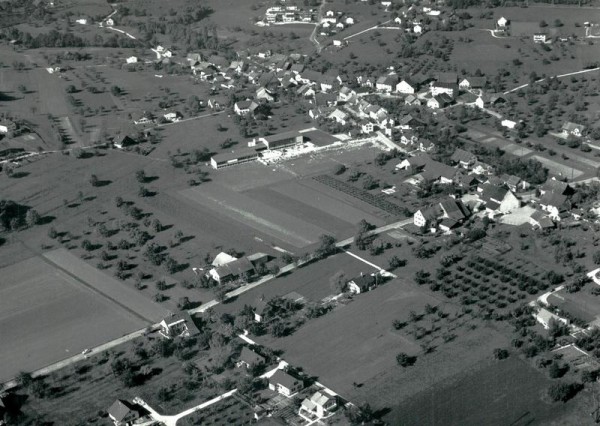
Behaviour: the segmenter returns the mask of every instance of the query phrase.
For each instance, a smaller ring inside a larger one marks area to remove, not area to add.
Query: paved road
[[[564,74],[543,78],[536,80],[536,82],[540,82],[545,80],[547,78],[553,78],[551,77],[559,78],[586,73],[600,70],[600,66],[595,68],[582,70]],[[513,92],[524,88],[529,86],[529,84],[524,84],[510,90],[504,92],[504,94],[508,94]]]
[[[33,377],[43,376],[51,373],[83,360],[88,356],[95,355],[142,336],[147,332],[148,328],[144,328],[119,338],[90,349],[90,351],[86,356],[79,354],[40,369],[31,372]],[[267,283],[277,277],[271,274],[263,277],[258,281],[245,285],[226,294],[225,300],[238,296],[259,286]],[[372,235],[377,235],[395,229],[402,227],[412,222],[412,218],[409,218],[377,228],[368,233]],[[219,300],[212,300],[196,308],[187,311],[191,314],[201,313],[221,303]],[[354,240],[354,236],[336,243],[336,247],[342,249],[352,244]],[[297,268],[299,264],[290,264],[282,267],[279,274],[283,274]],[[377,269],[384,271],[384,269],[365,260],[354,254],[344,250],[350,255],[364,262],[368,263]],[[16,386],[15,380],[12,380],[4,383],[4,388],[7,389]],[[152,330],[157,330],[160,324],[155,324],[148,327]],[[384,272],[390,276],[395,277],[395,275],[388,272]]]

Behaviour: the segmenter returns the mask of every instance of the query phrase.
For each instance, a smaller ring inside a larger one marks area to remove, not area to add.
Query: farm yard
[[[81,351],[145,327],[149,322],[117,303],[104,297],[100,297],[78,279],[38,257],[33,257],[1,269],[0,296],[0,333],[2,340],[0,351],[0,380],[6,380],[23,370],[34,370],[77,354]]]

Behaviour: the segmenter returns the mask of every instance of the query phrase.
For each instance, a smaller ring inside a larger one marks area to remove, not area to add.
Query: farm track
[[[312,178],[316,181],[346,194],[354,197],[395,217],[405,217],[404,209],[397,205],[390,202],[382,197],[383,196],[374,195],[364,190],[362,190],[332,177],[328,175],[319,175]]]

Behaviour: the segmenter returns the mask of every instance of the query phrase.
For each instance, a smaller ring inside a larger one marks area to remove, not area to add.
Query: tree
[[[493,352],[494,356],[495,359],[500,360],[505,359],[509,357],[509,352],[505,349],[500,348],[496,348]]]
[[[149,196],[150,192],[146,187],[142,186],[140,186],[138,190],[138,196],[141,197],[145,197]]]
[[[396,269],[400,267],[404,267],[407,263],[407,259],[400,259],[398,256],[394,255],[389,259],[388,264],[389,269],[392,270]]]
[[[583,385],[579,383],[558,383],[550,386],[547,390],[548,397],[553,401],[557,402],[559,401],[566,402],[577,394],[583,387]]]
[[[72,85],[68,85],[65,90],[67,94],[68,93],[71,94],[77,92],[77,90],[75,86],[71,84]]]
[[[412,356],[410,356],[404,352],[400,352],[396,357],[397,364],[403,367],[413,366],[416,361],[416,357]]]
[[[186,310],[190,308],[191,303],[188,297],[181,297],[179,300],[177,305],[180,310]]]
[[[160,280],[156,281],[156,289],[159,291],[165,291],[167,288],[167,284],[165,280]]]
[[[98,177],[94,174],[92,174],[89,179],[89,183],[94,187],[98,186],[99,182],[99,181]]]
[[[336,292],[339,293],[343,292],[347,282],[347,279],[345,273],[341,270],[337,272],[331,277],[330,276],[329,282],[331,289]]]
[[[40,217],[36,210],[34,209],[29,209],[26,214],[26,219],[27,226],[31,227],[39,223],[40,221]]]
[[[20,371],[17,375],[15,379],[16,382],[18,386],[22,388],[26,388],[30,386],[33,381],[33,379],[32,375],[28,372]]]
[[[137,170],[135,173],[136,180],[140,183],[145,183],[147,178],[147,177],[144,170],[142,168],[141,170]]]
[[[600,264],[600,251],[596,251],[593,256],[593,260],[595,264]]]
[[[330,235],[324,234],[319,237],[320,244],[318,248],[316,249],[314,254],[317,259],[322,259],[336,252],[337,252],[336,241],[335,237]]]

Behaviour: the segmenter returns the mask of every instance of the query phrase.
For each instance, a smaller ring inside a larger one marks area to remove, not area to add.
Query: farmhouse
[[[138,58],[136,56],[133,56],[126,58],[126,63],[129,64],[137,63],[138,62]]]
[[[245,346],[242,350],[238,361],[236,365],[238,368],[243,367],[249,369],[256,366],[264,365],[266,361],[264,357]]]
[[[362,274],[358,277],[354,278],[347,283],[348,289],[351,292],[358,294],[368,291],[372,289],[376,286],[377,282],[376,276],[372,275],[364,275]]]
[[[286,372],[280,369],[278,369],[269,379],[269,389],[276,391],[281,394],[287,397],[291,397],[304,388],[303,381],[292,376]]]
[[[398,83],[395,88],[396,92],[404,94],[414,94],[418,89],[418,87],[416,83],[409,79],[404,79]]]
[[[431,206],[418,210],[413,216],[413,224],[419,228],[426,227],[435,228],[439,224],[441,230],[445,231],[449,231],[464,222],[470,215],[469,209],[460,201],[449,199],[439,203],[439,204]]]
[[[211,166],[215,169],[219,169],[225,167],[236,165],[257,160],[260,156],[260,150],[255,147],[247,147],[249,148],[244,148],[228,153],[223,153],[215,155],[211,158]]]
[[[255,95],[256,99],[268,101],[266,102],[272,102],[274,101],[274,97],[272,93],[266,88],[265,87],[261,87],[259,88],[258,88]]]
[[[427,164],[433,161],[429,156],[430,155],[422,154],[418,155],[404,159],[403,161],[396,165],[396,169],[407,170],[413,174],[417,173],[423,170]]]
[[[118,138],[113,141],[113,145],[117,148],[121,149],[138,144],[138,141],[133,138],[129,136],[125,135],[120,138]]]
[[[536,43],[546,43],[547,39],[547,34],[545,33],[535,33],[533,36],[533,41]]]
[[[440,95],[435,96],[431,98],[427,101],[427,107],[431,108],[432,109],[437,109],[444,108],[453,103],[452,99],[449,95],[445,93],[441,93]]]
[[[243,101],[239,101],[234,104],[234,112],[238,115],[243,116],[247,115],[255,110],[258,106],[259,105],[255,102],[250,100],[247,100]]]
[[[199,333],[199,330],[191,317],[187,312],[183,311],[164,319],[160,323],[160,328],[159,333],[163,336],[170,339],[177,337],[191,337]]]
[[[562,132],[563,136],[568,137],[568,136],[581,137],[587,128],[583,125],[578,124],[570,122],[565,122],[562,127]]]
[[[393,73],[385,76],[382,76],[377,80],[376,85],[376,90],[384,92],[391,92],[395,89],[398,82],[398,78],[397,74]]]
[[[515,209],[520,207],[520,202],[514,194],[507,188],[486,183],[477,188],[480,193],[479,198],[485,203],[486,211],[490,216],[498,214],[505,214]]]
[[[513,129],[516,127],[517,123],[514,121],[506,119],[505,119],[501,121],[501,126],[512,130]]]
[[[557,180],[553,178],[552,179],[548,179],[539,189],[542,196],[549,192],[555,193],[557,194],[570,196],[570,195],[574,194],[574,190],[568,183]]]
[[[317,390],[310,398],[305,398],[302,402],[298,414],[302,417],[309,421],[312,421],[329,417],[337,407],[337,403],[334,397],[325,394]]]
[[[548,213],[553,220],[558,221],[569,216],[569,212],[571,208],[571,204],[568,196],[563,194],[551,192],[546,192],[540,199],[539,203],[542,209]]]
[[[481,89],[485,87],[487,83],[486,77],[465,77],[459,83],[459,89],[463,90],[476,89]]]
[[[115,426],[131,426],[145,414],[143,408],[136,404],[132,404],[124,400],[117,399],[108,410],[108,416],[113,422]]]
[[[242,277],[250,277],[256,273],[253,265],[248,258],[244,257],[210,270],[209,275],[216,281],[220,283],[233,280]]]

